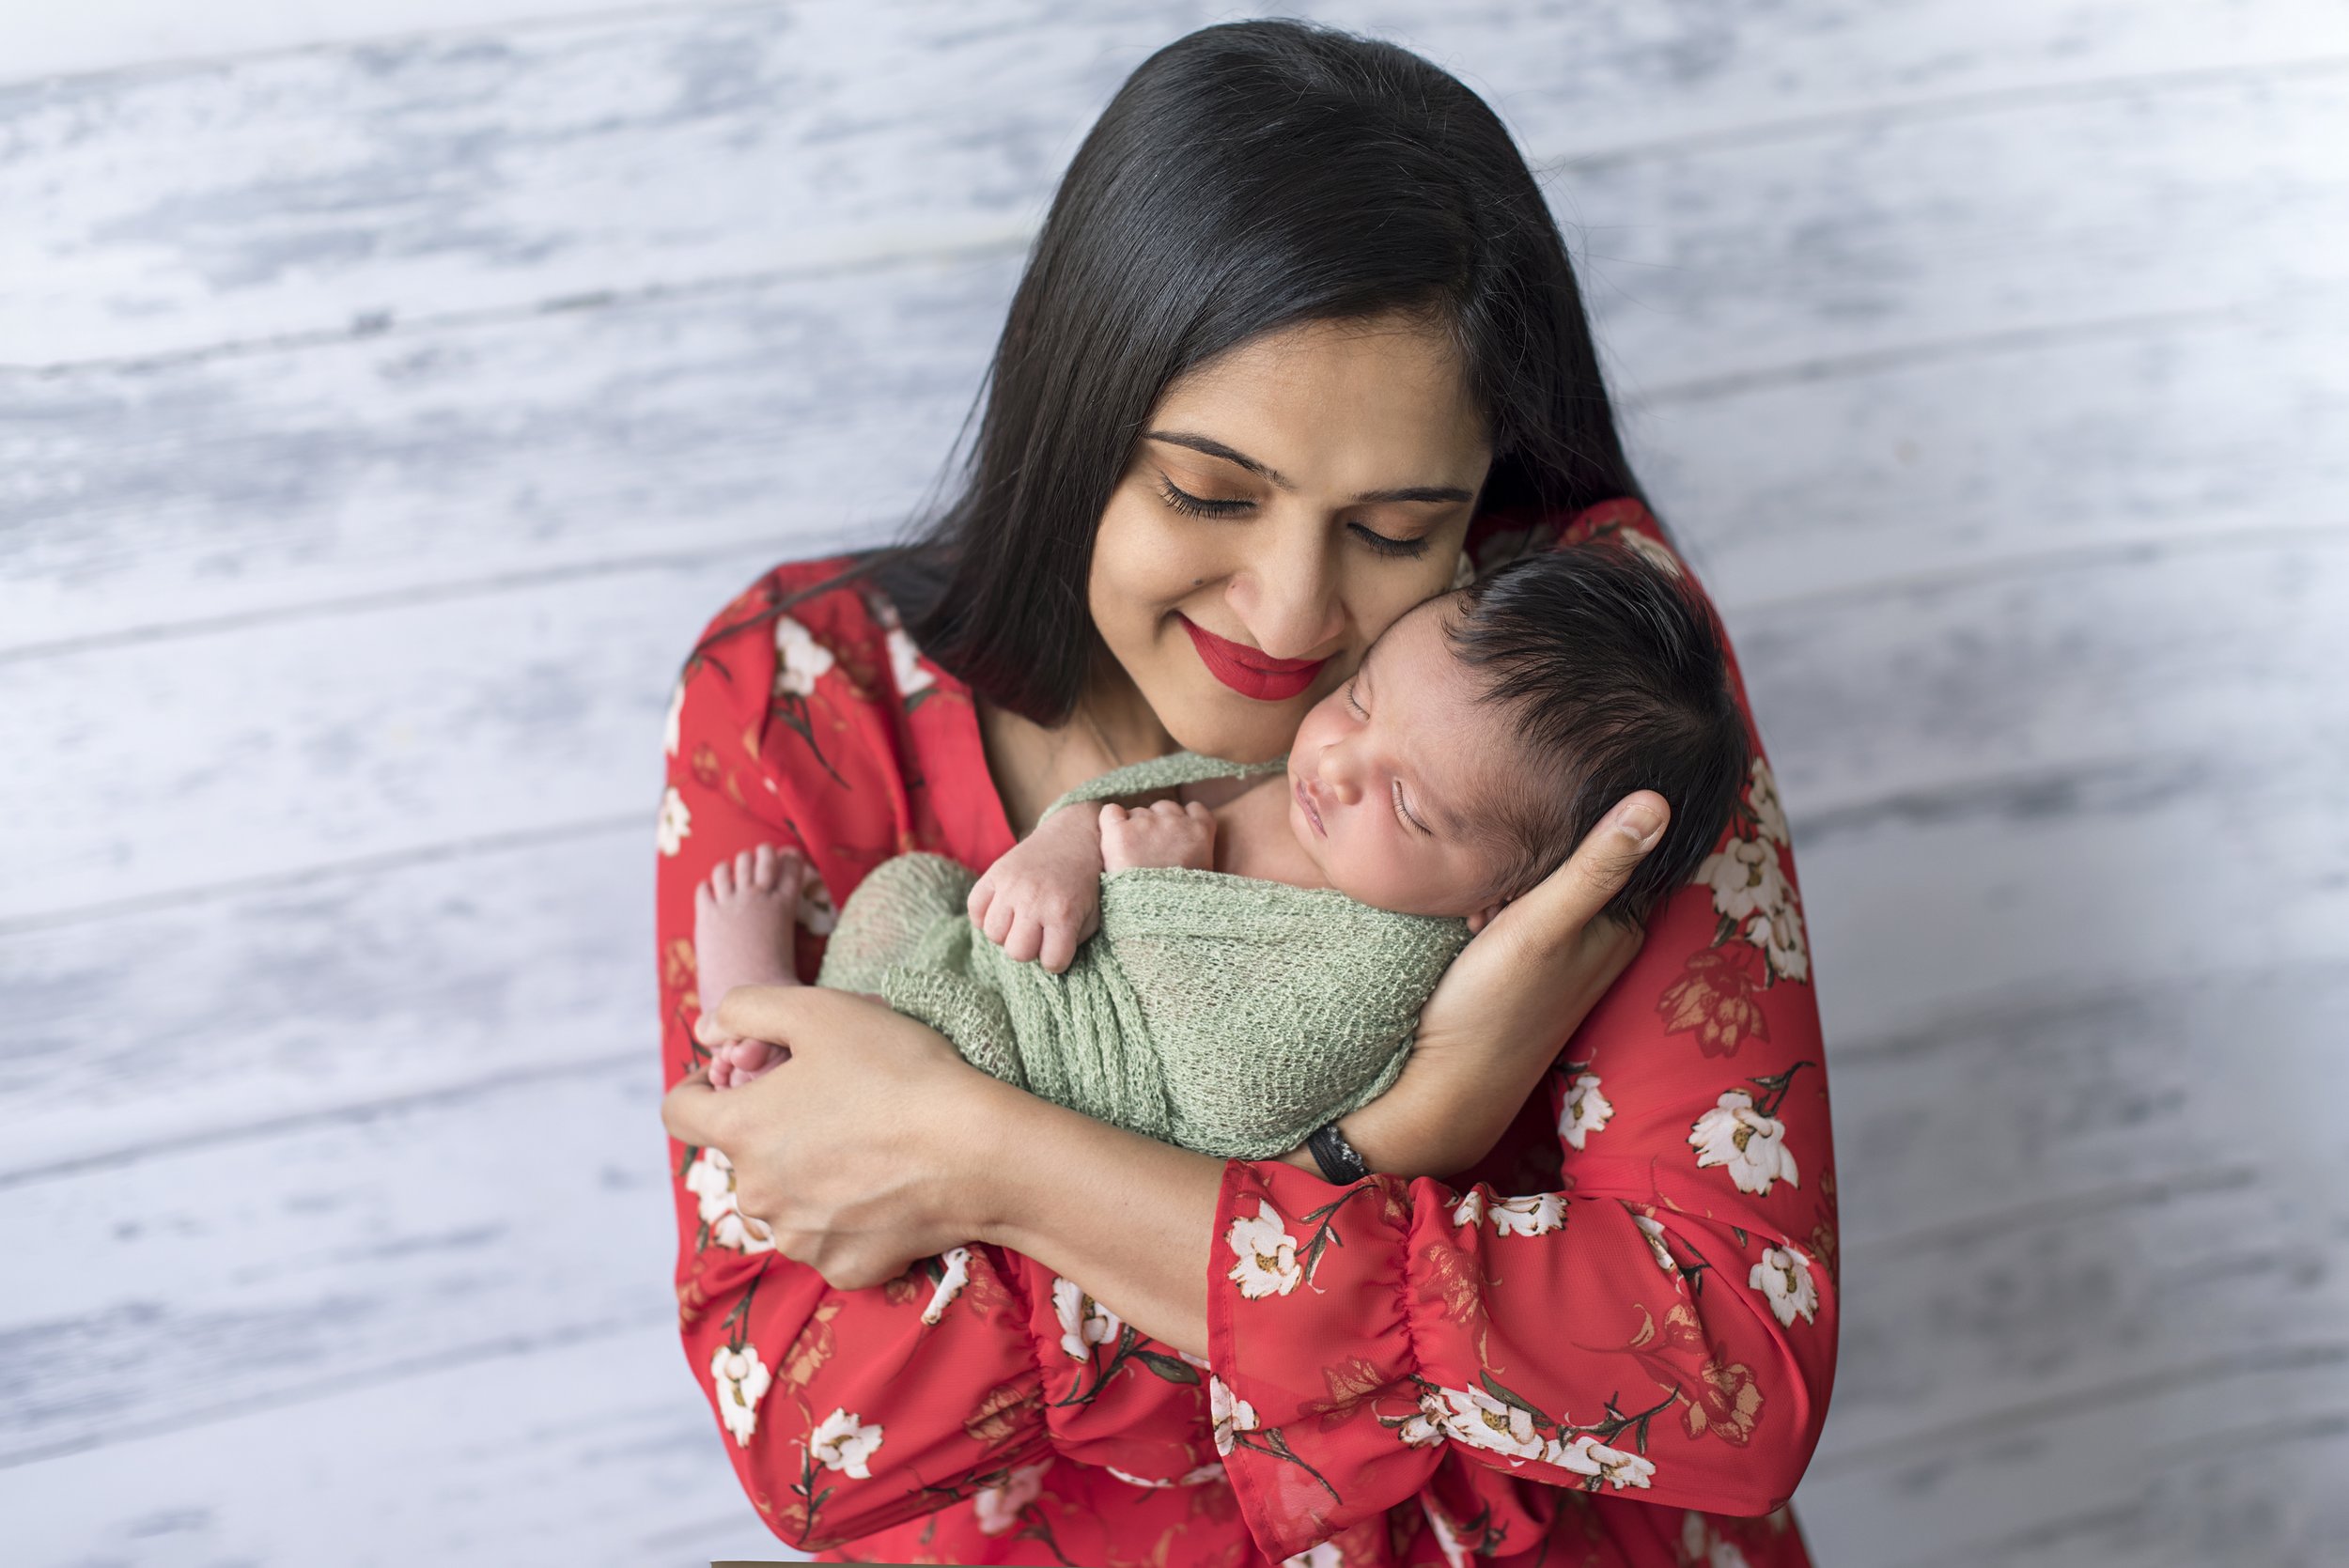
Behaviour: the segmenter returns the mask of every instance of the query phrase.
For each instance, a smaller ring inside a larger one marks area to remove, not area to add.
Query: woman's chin
[[[1224,693],[1215,699],[1190,706],[1180,715],[1160,712],[1160,720],[1182,750],[1241,764],[1269,761],[1288,752],[1311,702],[1303,697],[1282,703],[1259,703],[1234,693]]]

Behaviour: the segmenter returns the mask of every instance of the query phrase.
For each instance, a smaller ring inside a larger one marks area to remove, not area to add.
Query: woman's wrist
[[[968,1104],[970,1137],[958,1141],[950,1161],[968,1181],[958,1198],[973,1240],[1005,1248],[1076,1283],[1139,1330],[1179,1349],[1205,1355],[1206,1282],[1224,1161],[1110,1126],[989,1079],[986,1094]]]

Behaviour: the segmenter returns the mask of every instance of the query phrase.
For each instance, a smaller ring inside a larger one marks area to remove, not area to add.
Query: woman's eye
[[[1246,500],[1212,499],[1196,496],[1178,488],[1162,474],[1159,488],[1161,497],[1166,504],[1177,511],[1190,516],[1211,518],[1229,517],[1250,510],[1254,503]]]
[[[1347,525],[1374,552],[1393,557],[1409,558],[1423,555],[1429,547],[1426,537],[1404,539],[1382,535],[1359,522]]]

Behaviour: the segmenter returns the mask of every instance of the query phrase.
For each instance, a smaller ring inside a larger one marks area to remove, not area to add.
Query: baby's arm
[[[984,935],[1017,961],[1039,961],[1050,973],[1066,971],[1079,945],[1098,928],[1099,880],[1104,872],[1142,867],[1212,869],[1215,823],[1206,807],[1163,800],[1132,808],[1112,802],[1092,813],[1072,806],[1053,813],[1028,837],[1000,858],[973,886],[966,912]]]
[[[1071,807],[1053,812],[1029,835],[998,859],[975,883],[967,900],[967,914],[987,938],[1020,962],[1041,959],[1045,970],[1058,974],[1068,967],[1080,943],[1098,928],[1099,880],[1104,869],[1098,814]]]

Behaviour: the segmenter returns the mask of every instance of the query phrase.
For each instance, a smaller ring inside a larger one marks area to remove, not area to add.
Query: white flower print
[[[971,1255],[967,1247],[957,1246],[940,1255],[943,1273],[920,1318],[926,1325],[936,1325],[941,1321],[946,1307],[959,1295],[967,1281]]]
[[[1423,1494],[1420,1499],[1423,1510],[1449,1568],[1469,1568],[1470,1556],[1440,1511]]]
[[[1489,1204],[1487,1216],[1499,1235],[1537,1236],[1562,1229],[1565,1223],[1563,1199],[1556,1192],[1513,1197]]]
[[[1226,1471],[1220,1461],[1206,1463],[1193,1467],[1176,1479],[1175,1484],[1182,1486],[1197,1485],[1225,1479]]]
[[[1237,1434],[1257,1430],[1257,1416],[1250,1403],[1237,1398],[1232,1389],[1211,1373],[1208,1379],[1213,1437],[1218,1453],[1227,1457],[1234,1450]]]
[[[1726,1166],[1736,1188],[1750,1194],[1766,1194],[1775,1181],[1782,1178],[1791,1186],[1799,1186],[1795,1159],[1784,1144],[1785,1123],[1756,1110],[1751,1094],[1744,1090],[1728,1090],[1719,1097],[1716,1108],[1703,1113],[1693,1126],[1688,1141],[1698,1152],[1697,1167]]]
[[[919,663],[920,650],[909,634],[900,628],[893,625],[888,631],[886,640],[894,676],[901,697],[910,699],[917,693],[935,686],[935,676]]]
[[[1679,1552],[1680,1560],[1693,1568],[1749,1568],[1749,1560],[1735,1543],[1714,1534],[1705,1516],[1691,1511],[1684,1515]]]
[[[1641,1233],[1660,1269],[1668,1273],[1677,1274],[1678,1270],[1665,1239],[1666,1233],[1659,1221],[1632,1210],[1630,1217],[1634,1224]]]
[[[1684,575],[1679,562],[1670,550],[1660,542],[1632,529],[1624,528],[1615,536],[1624,546],[1672,578],[1679,578]]]
[[[817,679],[834,666],[835,656],[813,636],[806,627],[788,615],[779,615],[774,626],[777,656],[774,695],[805,697],[813,692]]]
[[[1201,1371],[1210,1370],[1210,1364],[1207,1358],[1196,1356],[1189,1352],[1176,1348],[1176,1354],[1180,1359]]]
[[[1050,1467],[1049,1461],[1015,1467],[1001,1485],[980,1488],[972,1495],[981,1533],[992,1535],[1004,1533],[1017,1524],[1019,1513],[1041,1495],[1041,1478]]]
[[[837,916],[835,907],[826,885],[811,863],[806,870],[796,912],[797,924],[814,936],[828,936],[835,929]]]
[[[1112,1467],[1103,1467],[1112,1477],[1129,1484],[1145,1489],[1163,1489],[1174,1487],[1178,1483],[1173,1479],[1152,1479],[1130,1474]]]
[[[1409,1447],[1427,1447],[1441,1443],[1446,1436],[1445,1419],[1448,1413],[1439,1395],[1430,1391],[1423,1394],[1420,1409],[1395,1428],[1397,1438]]]
[[[1053,1302],[1062,1331],[1061,1346],[1073,1360],[1089,1361],[1092,1346],[1114,1341],[1121,1327],[1121,1319],[1089,1296],[1074,1282],[1056,1276],[1052,1289]]]
[[[1291,1555],[1283,1560],[1283,1568],[1344,1568],[1345,1558],[1333,1541],[1325,1541],[1305,1551]]]
[[[1791,840],[1772,771],[1765,759],[1756,756],[1750,763],[1748,800],[1757,818],[1759,830],[1765,837],[1781,845],[1790,844]]]
[[[1582,1151],[1589,1134],[1604,1129],[1615,1110],[1600,1090],[1598,1077],[1585,1071],[1569,1081],[1562,1110],[1558,1130],[1563,1140],[1575,1151]]]
[[[754,1348],[747,1344],[739,1348],[722,1344],[711,1358],[710,1372],[722,1420],[739,1446],[746,1448],[756,1427],[756,1410],[772,1379]]]
[[[810,1452],[829,1469],[842,1472],[855,1479],[870,1479],[866,1461],[882,1444],[884,1428],[879,1424],[861,1424],[858,1417],[839,1407],[815,1429],[809,1440]]]
[[[1505,1403],[1480,1389],[1457,1389],[1446,1387],[1438,1390],[1449,1409],[1435,1408],[1423,1400],[1422,1407],[1440,1420],[1448,1435],[1470,1446],[1520,1458],[1540,1458],[1545,1451],[1542,1439],[1534,1433],[1532,1416],[1524,1409]]]
[[[1648,1488],[1656,1467],[1651,1460],[1606,1446],[1592,1436],[1584,1433],[1568,1441],[1553,1439],[1543,1456],[1550,1463],[1578,1474],[1602,1478],[1607,1484],[1619,1491],[1626,1487]]]
[[[1261,1201],[1257,1218],[1234,1219],[1224,1238],[1237,1259],[1226,1277],[1239,1286],[1243,1297],[1254,1299],[1275,1295],[1286,1296],[1303,1280],[1296,1259],[1296,1241],[1284,1230],[1281,1219],[1268,1202]]]
[[[703,1147],[689,1167],[684,1179],[687,1188],[696,1194],[701,1222],[708,1228],[708,1243],[750,1255],[773,1250],[772,1237],[762,1238],[750,1233],[738,1210],[733,1170],[727,1157],[714,1147]]]
[[[1741,924],[1757,913],[1767,916],[1786,903],[1792,891],[1782,876],[1776,848],[1767,840],[1735,837],[1701,862],[1694,879],[1711,888],[1717,912]]]
[[[681,742],[681,717],[685,694],[684,681],[680,679],[675,688],[664,722],[664,751],[667,755],[676,756]]]
[[[678,791],[673,784],[665,790],[657,823],[657,838],[660,853],[665,857],[676,857],[691,831],[691,813]]]
[[[1486,1197],[1481,1188],[1471,1188],[1459,1201],[1451,1212],[1451,1222],[1456,1227],[1473,1226],[1483,1219],[1486,1210]]]
[[[1747,940],[1764,950],[1769,969],[1778,978],[1797,981],[1808,981],[1807,947],[1801,915],[1791,900],[1766,914],[1755,914],[1748,924],[1744,933]]]
[[[1766,1249],[1750,1271],[1749,1284],[1763,1293],[1781,1326],[1791,1326],[1798,1316],[1807,1323],[1814,1320],[1818,1298],[1809,1258],[1791,1243],[1783,1247]]]

